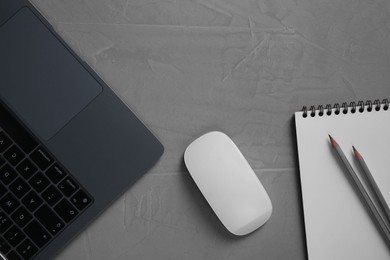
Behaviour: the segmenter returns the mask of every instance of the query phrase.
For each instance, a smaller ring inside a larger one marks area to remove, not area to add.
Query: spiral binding
[[[334,104],[332,109],[331,104],[327,104],[324,108],[321,104],[317,108],[314,106],[310,106],[309,109],[304,105],[302,109],[304,118],[308,117],[309,114],[312,118],[316,116],[316,110],[319,116],[327,115],[328,116],[332,115],[333,109],[335,115],[339,115],[340,113],[347,114],[348,112],[353,113],[359,112],[362,113],[366,110],[368,112],[374,111],[380,111],[383,104],[383,110],[387,111],[389,108],[389,99],[383,99],[382,102],[378,99],[372,101],[368,100],[366,102],[358,101],[357,104],[354,102],[350,102],[350,104],[344,102],[340,105],[339,103]]]

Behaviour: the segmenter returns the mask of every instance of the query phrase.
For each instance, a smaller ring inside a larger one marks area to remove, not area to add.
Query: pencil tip
[[[353,146],[352,146],[354,151],[355,157],[360,160],[361,158],[362,160],[362,156],[357,149]]]
[[[334,147],[338,146],[338,144],[333,137],[329,134],[328,135],[330,139],[330,141],[333,147],[336,148]]]

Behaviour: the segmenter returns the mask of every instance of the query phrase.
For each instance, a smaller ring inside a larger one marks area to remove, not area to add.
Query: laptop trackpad
[[[0,96],[20,116],[41,138],[48,140],[78,113],[102,91],[102,87],[62,44],[28,8],[23,8],[0,28]]]

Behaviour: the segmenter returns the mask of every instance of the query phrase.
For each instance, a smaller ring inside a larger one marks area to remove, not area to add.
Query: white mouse
[[[272,205],[270,199],[263,186],[246,160],[240,151],[234,143],[226,134],[219,132],[210,132],[200,137],[191,143],[187,148],[184,154],[184,160],[189,172],[202,193],[224,226],[232,233],[236,235],[245,235],[252,232],[261,226],[270,218],[272,211]]]

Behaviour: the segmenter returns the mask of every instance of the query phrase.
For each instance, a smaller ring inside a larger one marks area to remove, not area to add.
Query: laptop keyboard
[[[34,138],[12,117],[0,103],[0,253],[9,260],[18,259],[30,259],[41,250],[73,221],[92,203],[93,199],[86,191],[64,167]]]

